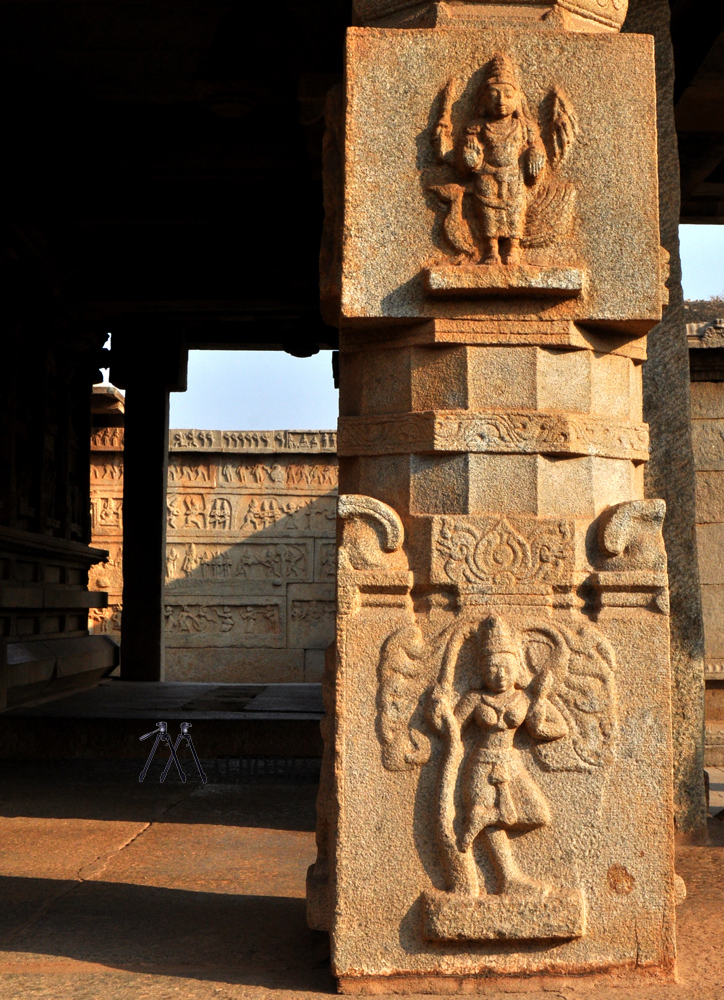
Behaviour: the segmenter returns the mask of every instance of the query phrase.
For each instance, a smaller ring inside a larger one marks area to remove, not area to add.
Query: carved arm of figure
[[[533,698],[526,717],[525,726],[532,737],[544,741],[551,741],[562,738],[568,735],[568,727],[561,713],[548,699],[548,695],[554,684],[554,677],[551,672],[543,680]]]
[[[447,83],[441,94],[441,101],[440,116],[434,127],[432,139],[432,145],[439,161],[444,162],[449,159],[454,147],[453,130],[451,116],[451,110],[453,98],[453,89],[456,81],[451,78]]]
[[[472,123],[466,126],[464,140],[460,149],[460,155],[461,165],[463,169],[473,173],[479,173],[484,162],[484,151],[478,137],[482,126],[478,123]]]
[[[527,136],[528,144],[523,156],[523,162],[526,182],[530,183],[534,183],[537,179],[546,164],[546,155],[544,146],[537,128],[531,124],[527,125]]]
[[[478,707],[480,701],[478,693],[474,691],[468,691],[460,700],[455,708],[454,713],[456,721],[460,731],[462,730],[473,715]]]

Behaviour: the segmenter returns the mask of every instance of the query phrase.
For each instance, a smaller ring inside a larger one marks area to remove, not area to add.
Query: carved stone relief
[[[523,267],[527,249],[546,248],[565,239],[573,225],[576,189],[562,178],[561,169],[578,135],[577,119],[569,100],[561,88],[553,85],[539,109],[531,108],[521,85],[520,70],[505,52],[497,52],[485,66],[478,88],[474,116],[465,121],[456,136],[452,121],[452,106],[461,89],[458,81],[450,78],[440,98],[440,112],[432,137],[437,160],[451,171],[449,181],[428,186],[446,207],[443,231],[452,263],[460,267],[479,266]]]
[[[572,522],[562,520],[504,517],[461,516],[456,518],[443,517],[434,519],[433,542],[432,581],[440,583],[452,582],[461,589],[478,590],[485,593],[526,594],[549,594],[554,585],[559,587],[571,584],[574,558],[574,530]]]
[[[92,529],[99,534],[112,530],[120,530],[122,526],[122,497],[102,496],[91,499]]]
[[[441,740],[435,834],[446,889],[423,892],[424,936],[432,940],[478,940],[508,938],[574,938],[585,934],[585,905],[580,887],[556,888],[533,879],[518,865],[511,837],[557,822],[534,776],[536,763],[545,770],[586,772],[605,767],[611,756],[617,722],[614,652],[602,633],[590,625],[567,626],[547,621],[529,622],[518,630],[500,615],[491,615],[481,621],[462,619],[427,643],[417,625],[403,626],[384,643],[380,664],[379,731],[384,767],[395,771],[428,765],[432,740]],[[488,889],[482,880],[473,847],[481,840],[494,877]],[[459,662],[465,644],[469,645],[467,671],[460,671]],[[524,745],[516,741],[518,731],[527,733]],[[413,715],[421,728],[410,725]]]
[[[448,452],[598,456],[644,461],[648,458],[648,426],[627,421],[589,415],[540,411],[451,411],[445,412],[431,411],[369,417],[344,417],[340,419],[340,455],[386,454],[439,451]]]
[[[267,431],[229,431],[184,429],[170,431],[170,451],[185,451],[202,450],[218,452],[279,453],[298,452],[304,454],[328,452],[333,454],[336,450],[336,434],[332,431],[295,431],[289,430]]]
[[[121,631],[122,603],[114,603],[107,606],[109,607],[102,609],[89,609],[88,618],[88,627],[91,634],[107,634],[111,635],[118,640]]]
[[[115,481],[123,479],[123,459],[122,454],[117,454],[108,461],[99,461],[94,457],[91,461],[91,480],[106,480]]]
[[[279,610],[277,604],[232,606],[228,605],[194,605],[184,604],[174,605],[168,604],[165,609],[166,621],[166,631],[191,634],[202,632],[213,632],[229,633],[236,629],[245,635],[275,633],[280,632]]]
[[[214,648],[256,649],[253,662],[260,662],[258,681],[264,682],[264,651],[289,649],[289,675],[276,652],[270,662],[274,680],[319,680],[318,668],[300,676],[298,663],[306,663],[304,651],[324,648],[334,638],[334,604],[329,602],[329,583],[334,580],[337,466],[334,450],[337,435],[324,431],[298,432],[171,431],[167,501],[166,589],[167,612],[167,676],[173,680],[176,655],[185,679],[213,680]],[[92,474],[94,543],[111,550],[110,561],[94,570],[93,587],[108,590],[113,606],[120,604],[123,582],[118,541],[122,518],[123,454],[96,455]],[[118,638],[118,619],[105,614],[93,614],[92,628],[111,629]],[[104,451],[119,443],[115,433],[102,439]],[[195,674],[187,651],[196,650],[200,672]]]
[[[124,427],[107,427],[98,430],[93,433],[91,437],[91,450],[122,451],[124,444]]]

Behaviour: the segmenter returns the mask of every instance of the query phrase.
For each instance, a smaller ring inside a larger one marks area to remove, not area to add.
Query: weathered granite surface
[[[327,660],[324,776],[318,804],[318,861],[308,872],[309,925],[331,932],[332,968],[343,992],[472,990],[482,974],[576,974],[621,968],[671,977],[675,964],[674,907],[682,891],[674,872],[669,606],[663,500],[644,498],[643,468],[648,456],[647,426],[642,423],[641,369],[647,332],[661,319],[666,259],[659,246],[653,46],[649,37],[574,33],[557,19],[521,21],[504,4],[488,22],[485,5],[477,5],[475,27],[355,28],[348,33],[340,313],[340,476],[336,654]]]
[[[645,495],[663,498],[668,503],[664,534],[669,560],[671,599],[671,647],[676,819],[677,829],[682,835],[700,835],[705,828],[706,816],[703,782],[704,683],[703,674],[704,639],[695,538],[695,476],[691,438],[688,357],[678,241],[680,186],[673,104],[674,68],[669,29],[670,9],[667,0],[632,0],[623,31],[646,32],[654,37],[657,89],[657,118],[659,157],[659,210],[662,244],[670,255],[669,306],[662,321],[648,337],[648,360],[644,368],[644,415],[651,429],[651,458],[646,466]]]
[[[166,678],[170,680],[277,681],[320,681],[323,652],[334,636],[334,550],[337,478],[335,433],[323,431],[170,431],[166,568]],[[123,427],[99,429],[91,440],[92,511],[94,539],[111,553],[106,563],[92,570],[91,586],[109,591],[109,609],[91,613],[94,630],[119,635],[121,627],[122,556]]]
[[[696,489],[696,535],[704,624],[704,660],[706,725],[705,760],[706,765],[721,765],[724,761],[722,726],[724,722],[724,585],[724,453],[721,448],[724,431],[724,304],[720,299],[706,302],[686,302],[685,313],[690,362],[692,434],[694,454]]]

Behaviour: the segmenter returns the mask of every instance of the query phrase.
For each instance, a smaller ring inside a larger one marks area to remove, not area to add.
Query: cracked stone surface
[[[325,936],[307,930],[303,895],[306,868],[314,856],[314,786],[158,784],[154,779],[139,786],[135,766],[12,762],[0,777],[0,997],[4,1000],[99,1000],[165,1000],[169,998],[318,998],[334,993]],[[709,845],[680,847],[677,868],[688,885],[689,899],[678,909],[679,983],[674,985],[616,980],[541,979],[479,982],[477,994],[496,1000],[522,994],[529,1000],[630,1000],[714,1000],[724,979],[724,865],[724,822],[711,820]]]

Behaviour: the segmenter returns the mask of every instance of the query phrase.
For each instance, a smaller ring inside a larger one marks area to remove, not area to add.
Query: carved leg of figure
[[[482,251],[480,261],[483,264],[496,264],[501,262],[498,244],[498,239],[495,237],[483,237],[482,242]]]
[[[546,889],[543,885],[535,880],[529,878],[522,873],[513,857],[510,841],[506,830],[496,827],[486,827],[484,831],[487,846],[498,880],[498,894],[514,894],[539,895]]]
[[[510,237],[506,241],[507,246],[503,257],[504,263],[508,265],[518,265],[521,261],[521,256],[520,239]]]

